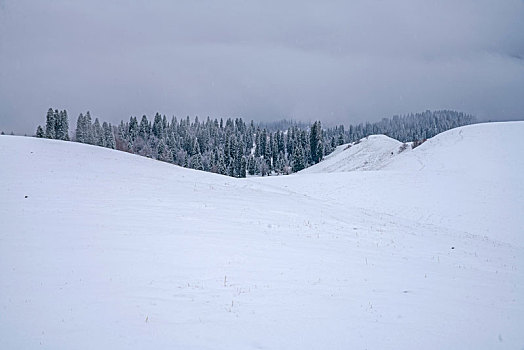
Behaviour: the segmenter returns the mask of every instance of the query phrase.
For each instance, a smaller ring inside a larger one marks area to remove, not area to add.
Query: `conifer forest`
[[[383,134],[403,142],[412,142],[415,146],[427,139],[452,128],[475,123],[475,118],[471,115],[449,110],[440,110],[385,118],[378,122],[372,123],[367,122],[356,125],[325,127],[318,121],[308,124],[285,120],[277,122],[265,123],[246,122],[242,118],[212,119],[187,118],[167,117],[158,113],[150,119],[145,115],[139,119],[133,116],[127,121],[121,121],[118,127],[91,117],[90,112],[82,113],[78,116],[76,126],[71,141],[100,146],[136,154],[181,166],[236,177],[244,177],[251,175],[291,174],[319,162],[339,145],[355,142],[370,135]],[[47,113],[45,127],[37,126],[36,137],[70,141],[67,110],[58,111],[50,108]]]

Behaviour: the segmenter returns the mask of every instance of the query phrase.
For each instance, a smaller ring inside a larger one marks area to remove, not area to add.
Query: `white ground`
[[[383,135],[373,135],[362,139],[359,143],[347,144],[339,146],[321,162],[300,172],[302,174],[322,173],[343,172],[361,170],[377,170],[382,168],[394,160],[399,154],[411,151],[411,146],[403,148],[401,142]]]
[[[449,131],[414,149],[386,161],[377,171],[327,172],[241,180],[185,169],[124,153],[75,143],[6,136],[0,137],[0,349],[92,349],[96,348],[207,349],[523,349],[524,341],[524,122],[475,125]],[[370,146],[387,155],[386,149],[369,141]],[[372,138],[387,144],[393,144],[382,137]],[[342,162],[339,170],[349,170]]]

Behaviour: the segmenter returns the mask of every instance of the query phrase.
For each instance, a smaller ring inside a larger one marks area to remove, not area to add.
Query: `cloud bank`
[[[498,1],[339,1],[169,1],[49,1],[5,0],[0,3],[0,130],[31,133],[44,118],[48,107],[67,109],[72,120],[88,109],[96,116],[114,123],[133,115],[160,113],[179,116],[243,117],[262,121],[289,118],[307,121],[319,119],[329,123],[353,123],[428,109],[455,109],[474,114],[483,119],[524,119],[524,2],[516,0]]]

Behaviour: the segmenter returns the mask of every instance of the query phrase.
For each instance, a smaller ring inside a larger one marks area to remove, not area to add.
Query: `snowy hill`
[[[463,173],[477,177],[487,177],[498,178],[507,175],[511,176],[524,169],[524,157],[522,157],[524,149],[524,122],[506,122],[502,123],[486,123],[467,126],[449,130],[430,139],[411,152],[402,154],[385,168],[392,170],[407,171],[412,170],[417,171],[450,172]]]
[[[317,173],[322,173],[363,170],[377,170],[383,167],[394,159],[399,153],[411,151],[411,146],[403,150],[402,143],[384,135],[372,135],[355,144],[346,144],[339,146],[321,162],[301,171],[300,174]]]
[[[368,349],[391,348],[414,349],[512,349],[524,346],[524,222],[523,147],[524,123],[499,123],[465,127],[442,134],[409,152],[399,154],[380,171],[317,173],[240,180],[182,168],[125,153],[80,144],[30,138],[0,136],[0,348],[66,348],[245,349],[256,348],[279,349]]]
[[[524,212],[524,182],[521,178],[524,168],[524,122],[478,124],[453,129],[438,135],[411,151],[405,151],[386,162],[380,171],[320,173],[314,174],[297,174],[292,176],[275,178],[272,182],[288,189],[315,197],[319,196],[341,204],[374,210],[378,208],[394,216],[415,220],[420,223],[444,227],[523,246],[522,234],[524,226],[520,213]]]

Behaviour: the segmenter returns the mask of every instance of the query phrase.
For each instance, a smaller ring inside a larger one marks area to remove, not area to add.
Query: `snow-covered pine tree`
[[[246,177],[245,176],[245,160],[243,154],[243,146],[241,142],[237,142],[236,145],[236,149],[234,161],[235,172],[235,176],[240,177]],[[244,169],[242,169],[242,164],[244,161]],[[242,172],[243,172],[243,176],[242,176]]]
[[[247,170],[250,175],[255,175],[256,171],[256,164],[255,159],[251,154],[248,159]]]
[[[323,142],[321,125],[320,121],[315,121],[310,130],[310,154],[313,165],[317,163],[323,158]]]
[[[69,133],[69,124],[67,112],[65,109],[62,112],[62,127],[63,131],[62,136],[63,137],[62,140],[68,141],[70,140]]]
[[[169,124],[165,115],[164,115],[162,119],[162,138],[166,138],[167,136],[167,135]]]
[[[166,162],[172,162],[173,158],[171,152],[164,142],[164,141],[165,140],[161,139],[158,145],[157,150],[157,155],[156,159]]]
[[[115,144],[115,139],[113,133],[111,124],[106,122],[103,122],[102,126],[104,142],[105,147],[113,149],[115,149],[116,145]]]
[[[246,176],[246,159],[243,155],[241,161],[241,165],[239,177],[241,178],[245,178]]]
[[[154,135],[158,138],[162,138],[163,133],[163,129],[162,118],[159,113],[156,113],[154,119],[152,130],[153,135]]]
[[[61,140],[69,141],[68,128],[68,119],[66,110],[60,111],[56,110],[54,111],[55,125],[55,138]]]
[[[255,154],[254,152],[255,157],[259,157],[261,156],[260,147],[260,134],[261,132],[259,126],[256,131],[255,140]]]
[[[135,117],[131,117],[130,120],[128,130],[128,140],[131,147],[132,147],[133,143],[138,136],[139,132],[139,128],[137,118]]]
[[[230,135],[226,133],[225,138],[224,147],[223,145],[224,162],[227,167],[230,164],[231,160],[231,146]]]
[[[49,107],[46,118],[46,122],[45,137],[50,139],[54,139],[55,137],[55,133],[56,123],[53,109]]]
[[[260,145],[260,156],[264,157],[266,156],[267,138],[267,130],[264,128],[261,132],[260,141],[259,139]]]
[[[191,168],[193,169],[200,170],[204,170],[202,161],[202,157],[200,153],[198,153],[191,157]]]
[[[85,118],[81,112],[77,120],[77,125],[75,133],[75,141],[78,142],[82,143],[86,143],[86,131]]]
[[[93,129],[92,121],[91,116],[89,111],[88,110],[86,114],[84,117],[84,123],[83,127],[85,128],[85,143],[92,144],[94,144]]]
[[[228,174],[227,173],[227,168],[223,154],[221,154],[223,153],[219,154],[218,169],[218,173],[224,175]],[[219,128],[223,129],[223,125]],[[222,119],[221,122],[222,124]]]
[[[305,163],[304,151],[302,146],[300,143],[295,146],[295,149],[293,155],[292,168],[293,172],[297,172],[305,168],[306,164]]]
[[[39,125],[38,126],[36,132],[36,137],[39,138],[43,138],[45,135],[43,128]]]
[[[277,146],[278,152],[284,154],[285,152],[285,139],[284,134],[281,130],[278,134],[279,136],[277,140]]]
[[[150,131],[150,125],[148,120],[146,116],[144,114],[143,116],[140,123],[138,134],[141,137],[145,140],[149,137]]]
[[[104,138],[104,134],[102,130],[102,128],[97,117],[95,120],[93,124],[93,144],[98,146],[105,147]]]
[[[338,139],[338,145],[340,145],[344,144],[345,140],[344,142],[344,136],[343,131],[339,134]]]
[[[265,176],[269,174],[269,168],[266,161],[262,158],[258,158],[256,159],[257,165],[257,171],[261,176]]]
[[[55,139],[61,140],[63,136],[63,130],[61,117],[61,111],[60,113],[57,109],[53,112],[55,123]]]
[[[268,167],[268,171],[271,171],[272,169],[272,156],[271,143],[271,139],[270,138],[269,143],[266,139],[264,150],[264,159]]]

